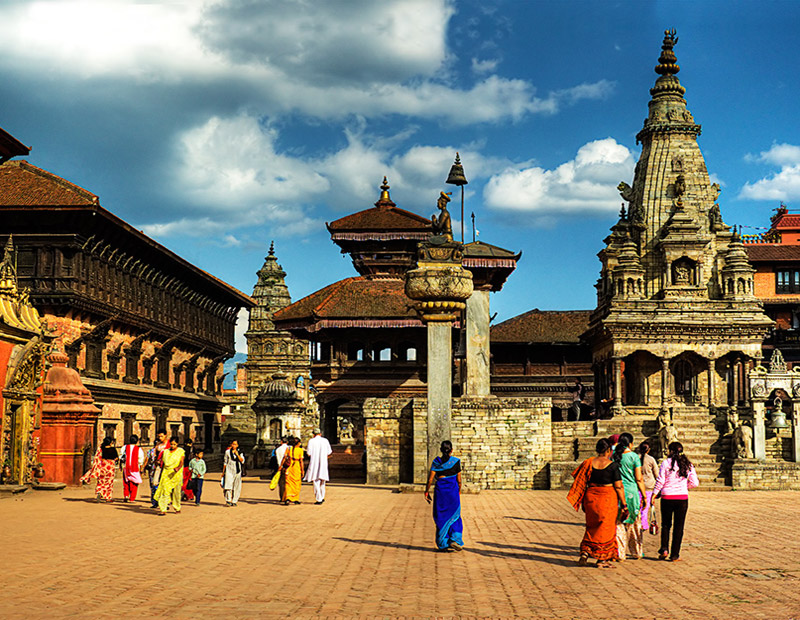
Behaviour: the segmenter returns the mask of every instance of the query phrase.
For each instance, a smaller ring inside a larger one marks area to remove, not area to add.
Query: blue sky
[[[800,200],[800,125],[797,121],[800,3],[785,1],[560,2],[409,0],[228,0],[150,3],[122,0],[25,2],[8,0],[0,5],[0,125],[33,149],[28,161],[97,193],[102,205],[201,267],[249,294],[272,239],[294,300],[355,272],[329,239],[324,223],[373,205],[383,176],[388,176],[393,200],[401,207],[429,216],[458,149],[469,181],[465,213],[474,212],[481,240],[524,253],[518,268],[492,303],[499,321],[531,309],[584,309],[594,307],[599,249],[621,206],[615,187],[621,179],[630,183],[639,149],[634,138],[643,125],[664,28],[678,29],[677,55],[689,108],[704,130],[699,141],[712,177],[724,187],[720,202],[725,221],[758,233],[782,199],[792,209]]]

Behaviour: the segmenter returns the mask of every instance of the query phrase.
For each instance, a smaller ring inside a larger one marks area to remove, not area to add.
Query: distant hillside
[[[237,352],[234,357],[228,360],[224,364],[224,372],[228,373],[224,380],[223,387],[225,389],[233,389],[237,386],[235,385],[236,375],[236,365],[246,361],[247,355],[244,353]]]

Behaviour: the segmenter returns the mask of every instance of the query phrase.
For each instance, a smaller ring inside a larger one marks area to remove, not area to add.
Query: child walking
[[[191,483],[193,487],[194,498],[196,506],[200,504],[204,480],[204,476],[207,470],[206,465],[203,459],[204,453],[202,449],[198,449],[195,453],[195,457],[190,461],[189,466],[191,474]]]

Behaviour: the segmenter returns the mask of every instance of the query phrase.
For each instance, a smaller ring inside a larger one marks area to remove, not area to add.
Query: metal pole
[[[461,239],[462,245],[464,242],[464,192],[463,185],[461,185]]]

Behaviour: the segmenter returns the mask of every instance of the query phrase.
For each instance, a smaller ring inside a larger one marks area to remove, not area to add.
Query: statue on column
[[[450,197],[451,193],[440,192],[440,196],[437,202],[437,206],[440,211],[438,217],[434,214],[431,219],[434,235],[444,237],[446,241],[453,241],[452,233],[451,218],[446,205],[451,201]]]

